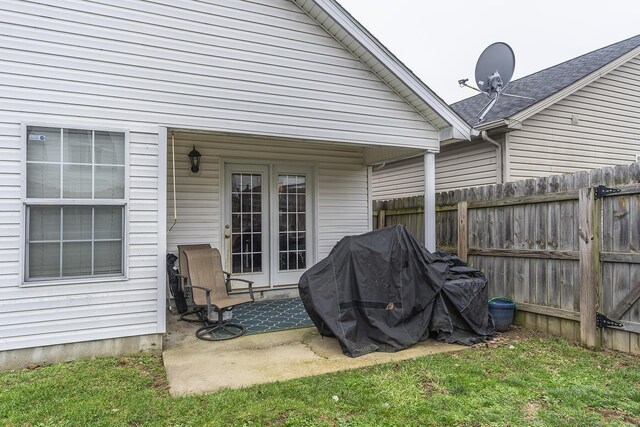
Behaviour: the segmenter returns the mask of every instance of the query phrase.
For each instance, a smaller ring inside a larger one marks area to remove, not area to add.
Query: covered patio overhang
[[[425,139],[420,146],[406,147],[324,140],[218,132],[212,130],[163,127],[161,140],[165,145],[160,148],[160,167],[166,164],[162,186],[166,195],[164,224],[163,253],[177,253],[177,245],[207,243],[220,249],[226,270],[256,279],[258,290],[266,296],[290,296],[302,272],[329,253],[334,244],[346,235],[360,234],[372,229],[371,183],[372,169],[383,163],[422,155],[426,164],[424,178],[426,199],[425,242],[430,251],[435,249],[435,154],[440,146],[437,138]],[[201,154],[198,171],[193,170],[187,155],[194,150]]]

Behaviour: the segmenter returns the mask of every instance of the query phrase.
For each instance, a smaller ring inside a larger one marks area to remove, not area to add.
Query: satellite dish
[[[492,44],[485,49],[480,56],[477,62],[475,70],[475,76],[477,87],[483,92],[492,94],[501,92],[507,85],[510,81],[513,75],[515,67],[515,56],[510,46],[502,42],[498,42]]]
[[[502,42],[496,42],[487,47],[480,56],[477,62],[475,70],[475,77],[477,89],[467,84],[468,79],[457,80],[461,87],[468,87],[482,93],[486,94],[490,100],[477,115],[478,123],[481,123],[486,115],[495,104],[501,95],[525,99],[534,99],[532,98],[502,93],[513,77],[515,66],[515,56],[513,51],[510,46]]]

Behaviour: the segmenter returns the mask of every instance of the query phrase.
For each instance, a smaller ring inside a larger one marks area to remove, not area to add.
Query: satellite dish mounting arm
[[[488,112],[490,111],[497,101],[501,93],[497,92],[493,98],[488,102],[476,116],[478,119],[478,123],[481,123]]]
[[[468,84],[467,83],[469,79],[468,78],[466,79],[462,79],[458,80],[458,83],[460,87],[466,87],[478,92],[483,93],[482,91]]]

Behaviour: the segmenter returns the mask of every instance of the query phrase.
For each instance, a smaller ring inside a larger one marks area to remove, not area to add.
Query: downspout
[[[176,184],[175,161],[175,144],[174,131],[171,132],[172,150],[172,173],[173,197],[174,219],[173,223],[168,231],[169,233],[173,229],[177,222],[177,216],[176,193]]]
[[[503,174],[503,164],[502,145],[498,142],[489,137],[487,131],[485,130],[480,133],[481,138],[486,142],[493,144],[496,148],[497,172],[497,177],[498,183],[504,183]]]

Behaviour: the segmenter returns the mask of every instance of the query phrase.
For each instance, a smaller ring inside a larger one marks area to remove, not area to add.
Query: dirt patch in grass
[[[274,421],[272,425],[278,426],[286,424],[285,423],[289,417],[289,412],[284,412]]]
[[[635,416],[618,408],[594,408],[595,411],[601,416],[603,421],[607,421],[610,422],[614,420],[619,421],[633,425],[640,425],[640,417]]]
[[[535,402],[531,401],[525,404],[525,415],[524,417],[526,421],[531,421],[535,420],[536,417],[538,412],[541,407],[540,403]]]
[[[116,365],[124,369],[133,369],[140,373],[140,375],[151,379],[151,385],[154,389],[164,391],[169,390],[169,384],[166,377],[166,373],[164,369],[160,369],[158,363],[150,363],[148,360],[137,357],[121,357],[116,361]]]
[[[505,347],[533,339],[542,339],[551,338],[552,335],[537,331],[520,327],[513,324],[507,332],[496,332],[495,336],[489,341],[477,344],[473,348],[496,348]]]

